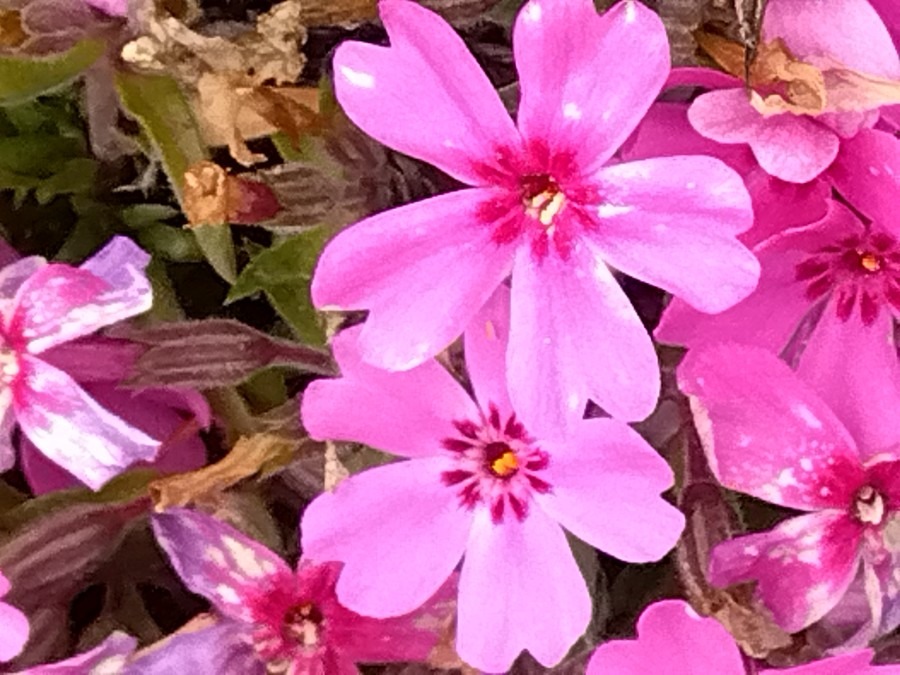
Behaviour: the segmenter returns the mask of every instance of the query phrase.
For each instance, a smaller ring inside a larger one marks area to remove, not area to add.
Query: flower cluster
[[[743,608],[780,635],[818,635],[777,662],[730,635],[714,602],[696,603],[717,616],[703,618],[683,600],[664,600],[645,607],[632,640],[608,640],[595,648],[586,675],[645,675],[658,672],[776,675],[892,675],[900,666],[873,664],[872,641],[900,627],[900,366],[895,336],[900,309],[900,228],[895,210],[900,194],[900,12],[890,0],[768,0],[755,49],[700,30],[697,41],[716,68],[672,68],[666,29],[658,15],[638,0],[623,0],[599,14],[592,0],[526,0],[511,29],[520,100],[512,116],[461,37],[442,17],[412,0],[380,0],[387,46],[345,40],[333,54],[333,89],[343,114],[381,145],[436,167],[457,183],[456,189],[371,215],[337,233],[321,251],[309,289],[315,309],[354,313],[329,339],[335,376],[304,381],[298,414],[305,434],[317,442],[361,444],[393,456],[318,493],[300,512],[298,560],[254,539],[249,519],[229,518],[222,490],[278,462],[259,461],[247,472],[196,470],[197,493],[159,498],[148,521],[159,552],[191,592],[208,600],[210,610],[144,650],[120,631],[78,656],[18,672],[46,673],[354,675],[362,664],[435,660],[440,649],[479,672],[507,672],[524,651],[548,669],[561,662],[589,629],[596,610],[578,553],[588,547],[625,564],[659,562],[693,533],[669,492],[686,457],[662,453],[632,426],[652,416],[663,390],[659,349],[681,354],[669,395],[684,403],[678,431],[698,450],[724,504],[771,504],[783,518],[764,530],[718,538],[702,560],[703,587],[753,586]],[[81,484],[96,492],[134,465],[184,475],[207,464],[200,430],[214,423],[207,399],[189,387],[124,388],[148,348],[123,333],[97,334],[152,308],[147,252],[118,235],[78,267],[10,253],[0,273],[0,472],[17,468],[35,495]],[[0,598],[0,662],[12,661],[41,635],[24,593],[1,554]],[[628,297],[629,277],[670,295],[659,321],[648,326]],[[229,434],[270,429],[242,407]],[[243,374],[251,337],[231,332],[239,357],[227,365]],[[235,406],[236,390],[218,389],[210,400],[218,412]],[[92,11],[125,17],[124,3],[91,0]],[[150,502],[145,491],[124,506],[145,512]],[[269,353],[257,367],[281,363]]]

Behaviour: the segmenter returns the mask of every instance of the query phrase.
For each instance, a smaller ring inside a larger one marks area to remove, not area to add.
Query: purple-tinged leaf
[[[271,337],[238,321],[226,319],[206,319],[208,320],[167,323],[140,330],[129,330],[122,336],[150,346],[138,360],[129,384],[145,386],[172,386],[206,388],[239,384],[260,369],[275,365],[293,366],[304,372],[326,375],[336,374],[331,357],[326,350]]]
[[[90,650],[59,662],[39,665],[19,672],[18,675],[80,675],[91,674],[102,675],[106,673],[119,673],[123,672],[127,658],[131,656],[137,645],[137,639],[118,631],[111,634],[101,643]]]

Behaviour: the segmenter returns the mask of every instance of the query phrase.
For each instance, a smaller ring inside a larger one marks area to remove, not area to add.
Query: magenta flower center
[[[520,180],[523,206],[527,215],[536,220],[549,231],[557,214],[562,210],[565,204],[565,196],[557,182],[548,174],[524,175]]]
[[[855,495],[852,508],[852,512],[855,518],[863,524],[880,525],[884,518],[886,510],[885,500],[881,494],[871,486],[867,485],[859,489]]]
[[[490,404],[488,414],[476,422],[469,420],[455,421],[454,425],[460,436],[444,439],[442,444],[452,455],[455,467],[441,474],[446,486],[458,486],[460,500],[463,506],[470,509],[482,504],[488,507],[493,521],[500,524],[509,510],[520,520],[526,517],[533,492],[546,493],[552,488],[540,474],[548,467],[549,456],[538,447],[513,414],[504,423],[496,406]]]
[[[797,280],[806,283],[806,295],[811,300],[815,300],[830,292],[835,292],[835,305],[837,316],[845,322],[858,310],[864,325],[873,325],[883,305],[889,305],[900,312],[900,247],[894,238],[884,233],[869,233],[861,236],[852,236],[821,248],[796,266],[795,275]]]
[[[277,592],[266,597],[266,601],[256,608],[260,618],[254,629],[252,636],[252,643],[257,656],[268,665],[268,672],[283,672],[296,658],[314,656],[324,643],[325,617],[317,605],[307,601],[296,602],[288,605],[286,610],[278,609],[288,602],[288,597]]]

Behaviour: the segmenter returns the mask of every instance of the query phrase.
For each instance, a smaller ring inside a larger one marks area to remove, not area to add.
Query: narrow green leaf
[[[182,200],[182,182],[186,171],[193,164],[207,158],[207,153],[192,110],[175,80],[166,76],[147,75],[121,72],[116,74],[116,85],[121,100],[126,109],[138,120],[160,157],[163,167],[178,198]],[[192,229],[197,242],[209,263],[222,278],[233,284],[237,277],[234,248],[229,227],[224,225],[212,227],[200,227]]]
[[[46,57],[0,56],[0,105],[21,102],[65,85],[73,80],[102,56],[106,48],[105,43],[100,40],[82,40],[66,51]]]
[[[325,337],[309,295],[309,286],[312,273],[319,255],[330,234],[329,228],[313,228],[291,237],[256,256],[244,269],[226,299],[226,304],[262,291],[274,308],[291,327],[302,341],[313,344],[324,344]]]

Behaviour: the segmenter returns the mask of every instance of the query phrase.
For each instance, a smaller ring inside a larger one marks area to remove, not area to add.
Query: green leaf
[[[264,293],[274,308],[289,325],[301,340],[310,344],[324,344],[325,336],[310,298],[309,285],[318,256],[330,235],[329,228],[319,227],[291,237],[257,255],[245,268],[227,296],[226,304],[260,292]]]
[[[66,51],[46,57],[0,56],[0,104],[14,103],[30,99],[69,83],[89,67],[104,54],[106,46],[103,40],[82,40]]]
[[[55,173],[35,188],[35,197],[39,204],[45,204],[58,195],[69,195],[89,192],[93,188],[99,165],[94,159],[84,157],[70,159]]]
[[[163,167],[178,198],[182,201],[182,183],[185,173],[192,164],[207,158],[207,152],[191,108],[176,82],[171,77],[120,72],[116,76],[116,86],[123,105],[139,122],[161,159]],[[197,242],[209,263],[222,278],[232,284],[237,279],[235,253],[230,228],[224,224],[213,227],[198,227],[193,229]]]

